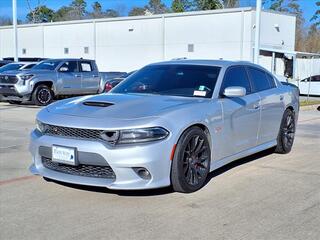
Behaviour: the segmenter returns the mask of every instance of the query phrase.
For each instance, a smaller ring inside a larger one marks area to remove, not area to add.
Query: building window
[[[89,54],[89,47],[84,47],[84,52],[85,54]]]
[[[25,55],[26,53],[26,48],[23,48],[22,50],[22,54]]]
[[[188,44],[188,52],[194,52],[194,44]]]
[[[69,48],[64,48],[64,54],[69,54]]]

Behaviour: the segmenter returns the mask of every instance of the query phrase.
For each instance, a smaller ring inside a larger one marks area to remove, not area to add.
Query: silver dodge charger
[[[40,175],[48,179],[77,184],[106,187],[112,189],[147,189],[172,186],[175,191],[188,193],[198,190],[205,184],[208,173],[237,159],[271,148],[278,153],[289,153],[293,144],[299,109],[299,90],[294,86],[280,82],[270,73],[262,67],[246,62],[217,61],[209,60],[177,60],[148,65],[132,75],[107,94],[68,99],[56,102],[41,110],[36,119],[37,127],[31,134],[30,150],[34,161],[29,170],[34,174]]]

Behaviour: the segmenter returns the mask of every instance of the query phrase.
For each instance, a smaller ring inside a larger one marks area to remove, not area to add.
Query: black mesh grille
[[[108,142],[112,144],[116,142],[117,138],[116,140],[117,133],[114,131],[109,131],[90,129],[73,128],[67,127],[58,126],[46,124],[43,124],[43,129],[44,129],[43,133],[46,135],[57,136],[68,137],[72,138],[81,139],[98,140]],[[111,137],[114,136],[114,138]]]
[[[50,125],[46,124],[44,125],[45,129],[45,133],[46,135],[50,135],[63,136],[76,138],[91,139],[98,139],[103,140],[101,136],[99,135],[104,131],[100,130],[83,129],[79,128],[73,128],[58,126]]]
[[[14,84],[18,82],[18,78],[16,76],[4,75],[0,75],[0,83],[5,84]]]
[[[60,163],[52,162],[53,161],[49,158],[42,157],[42,163],[44,167],[49,169],[63,173],[74,175],[87,177],[102,178],[115,179],[115,175],[111,167],[109,166],[103,166],[87,165],[83,165],[73,166]]]

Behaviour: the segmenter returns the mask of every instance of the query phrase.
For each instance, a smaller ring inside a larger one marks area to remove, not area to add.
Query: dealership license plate
[[[52,161],[55,162],[67,164],[72,165],[76,165],[76,152],[75,148],[71,148],[67,147],[57,146],[53,145],[52,148]]]

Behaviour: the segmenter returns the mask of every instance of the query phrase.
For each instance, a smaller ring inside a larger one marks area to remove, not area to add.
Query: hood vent
[[[108,107],[114,105],[113,103],[103,102],[85,101],[87,102],[82,103],[87,106],[103,107]]]

